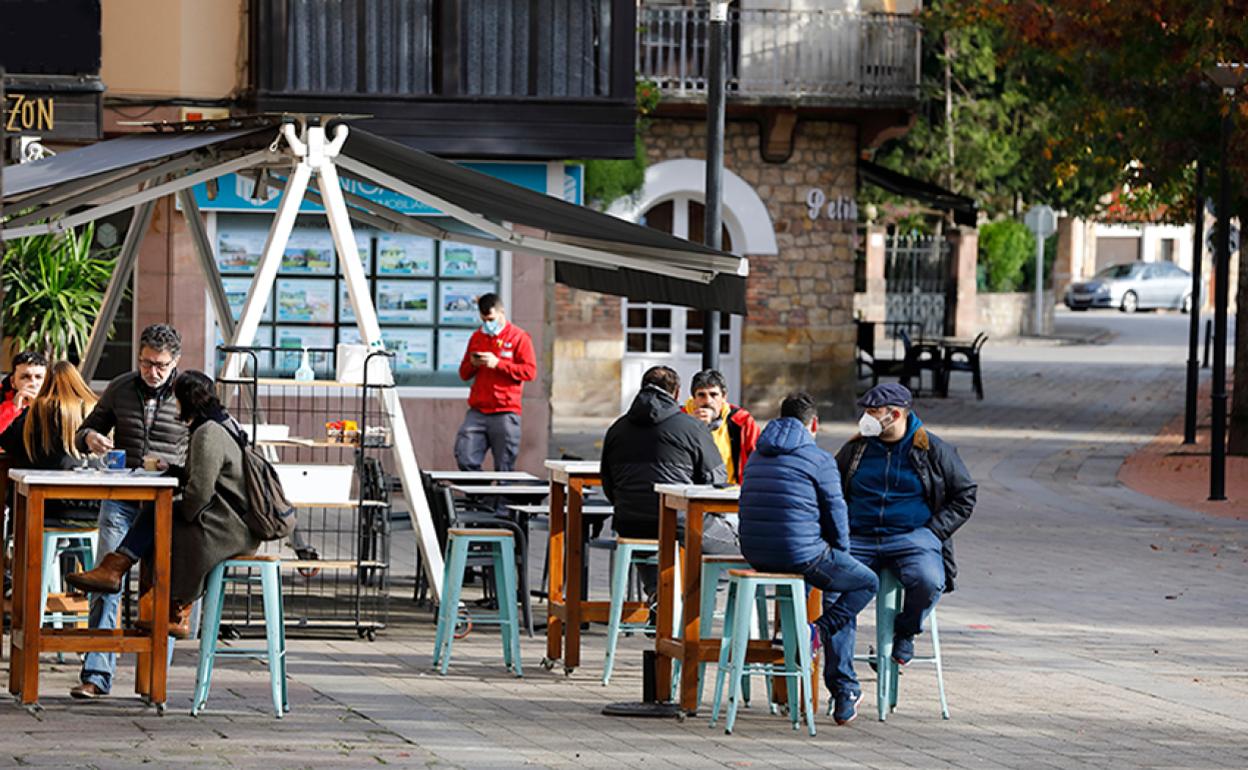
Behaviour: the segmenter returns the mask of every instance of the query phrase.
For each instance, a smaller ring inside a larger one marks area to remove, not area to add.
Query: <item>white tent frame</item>
[[[50,205],[0,225],[0,241],[47,233],[63,233],[71,228],[131,208],[136,213],[128,235],[82,361],[88,377],[100,355],[124,288],[130,279],[154,201],[166,195],[177,195],[190,224],[191,238],[219,323],[233,346],[246,347],[253,342],[283,254],[305,196],[323,205],[363,342],[371,349],[384,350],[380,327],[353,232],[352,219],[393,232],[406,232],[526,253],[548,259],[610,270],[625,268],[709,285],[720,274],[748,276],[748,261],[726,255],[689,256],[625,243],[617,252],[605,251],[571,238],[537,230],[527,234],[466,209],[352,157],[340,155],[350,130],[338,122],[330,140],[319,118],[298,115],[284,123],[269,148],[219,160],[196,153],[136,172],[120,171],[100,180],[78,180],[19,199],[15,204],[24,208],[46,203]],[[293,166],[284,184],[262,173],[256,183],[284,189],[238,323],[232,321],[218,269],[189,188],[229,173]],[[393,438],[395,458],[427,580],[436,601],[442,598],[443,559],[400,399],[395,388],[380,389],[383,410]],[[382,205],[343,191],[339,181],[339,167],[351,177],[366,179],[426,204],[482,232],[483,236],[447,231],[435,224],[405,216]],[[237,379],[244,359],[237,353],[227,356],[223,377]],[[56,219],[79,205],[88,208]],[[648,256],[661,256],[663,261],[644,259]]]

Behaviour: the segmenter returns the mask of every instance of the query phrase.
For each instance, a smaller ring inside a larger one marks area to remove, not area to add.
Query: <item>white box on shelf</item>
[[[370,349],[364,345],[339,343],[336,347],[336,380],[341,383],[360,384],[364,382],[365,361],[368,361],[368,381],[370,385],[392,385],[393,381],[390,366],[390,358],[386,356],[376,356],[369,360]]]
[[[274,467],[281,481],[284,493],[291,504],[333,504],[350,502],[354,465],[298,464],[275,464]]]
[[[255,441],[284,441],[288,439],[290,435],[290,426],[283,424],[270,424],[260,423],[255,426],[256,435]]]

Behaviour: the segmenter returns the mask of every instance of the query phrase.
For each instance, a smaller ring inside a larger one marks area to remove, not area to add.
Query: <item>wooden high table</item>
[[[656,692],[663,693],[671,692],[672,660],[682,660],[678,705],[687,714],[697,713],[699,662],[719,662],[720,639],[702,639],[700,631],[702,542],[704,514],[734,514],[738,512],[739,487],[719,488],[701,485],[655,484],[660,497],[659,540],[659,601],[656,636]],[[675,593],[675,570],[677,554],[677,520],[679,511],[685,511],[685,538],[681,573],[682,577],[683,637],[677,640],[672,634]],[[749,640],[746,662],[783,662],[783,651],[769,640]],[[807,611],[811,621],[821,615],[821,592],[813,589],[808,592]],[[819,661],[812,660],[812,702],[818,710]],[[774,696],[778,702],[787,702],[783,679],[774,683]]]
[[[584,493],[587,488],[602,485],[600,465],[597,461],[546,460],[550,478],[547,653],[542,666],[550,670],[558,659],[563,658],[565,674],[571,674],[580,662],[581,622],[608,622],[610,601],[584,601],[582,577],[585,553],[584,532]],[[622,622],[643,623],[649,616],[644,602],[625,602]]]
[[[166,700],[171,538],[174,490],[178,481],[170,477],[97,472],[10,470],[9,478],[14,487],[14,547],[12,624],[9,689],[23,705],[38,708],[39,653],[44,652],[97,652],[138,653],[135,690],[163,714]],[[45,500],[119,500],[155,503],[155,545],[151,568],[151,587],[140,601],[140,619],[150,620],[151,629],[42,629],[41,596]]]

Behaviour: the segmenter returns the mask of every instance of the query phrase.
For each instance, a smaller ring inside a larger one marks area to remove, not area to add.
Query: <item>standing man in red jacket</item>
[[[536,379],[536,365],[534,349],[529,334],[507,320],[501,297],[489,292],[477,299],[482,325],[471,337],[459,368],[459,375],[463,381],[472,380],[468,411],[456,437],[454,448],[455,458],[460,470],[481,470],[487,449],[493,454],[495,471],[513,470],[520,445],[523,383]]]

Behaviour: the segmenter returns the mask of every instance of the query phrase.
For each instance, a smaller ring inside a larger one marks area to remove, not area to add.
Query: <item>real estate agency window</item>
[[[356,228],[355,236],[386,348],[396,353],[395,370],[398,385],[424,387],[463,387],[457,370],[470,335],[481,322],[475,300],[484,293],[504,293],[505,255],[484,247]],[[322,215],[300,215],[292,233],[253,345],[276,349],[260,358],[262,376],[290,377],[301,362],[301,348],[332,350],[337,343],[360,343],[361,339],[330,231]],[[271,216],[221,213],[216,218],[214,245],[227,296],[236,321],[241,314],[272,220]]]

